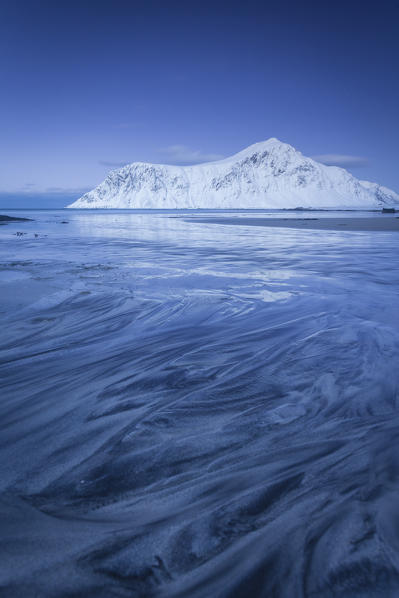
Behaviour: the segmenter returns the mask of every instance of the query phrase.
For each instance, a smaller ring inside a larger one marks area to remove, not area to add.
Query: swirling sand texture
[[[58,213],[38,213],[24,228],[25,236],[15,237],[19,224],[4,226],[0,236],[1,344],[0,457],[0,594],[5,597],[99,597],[265,598],[394,597],[399,596],[399,296],[398,233],[353,233],[245,227],[191,222],[165,215],[71,213],[62,227]]]

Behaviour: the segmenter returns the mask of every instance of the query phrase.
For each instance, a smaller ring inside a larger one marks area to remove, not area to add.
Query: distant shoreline
[[[226,217],[202,218],[190,218],[184,219],[188,222],[229,225],[251,226],[277,228],[287,228],[304,229],[369,232],[374,231],[389,232],[394,231],[399,232],[399,216],[390,216],[384,215],[377,217],[366,217],[312,218],[256,218]]]
[[[44,207],[40,208],[27,206],[23,207],[4,206],[0,208],[1,212],[54,212],[61,211],[70,212],[105,213],[109,212],[126,213],[168,213],[172,214],[187,213],[199,214],[216,213],[279,213],[297,213],[298,217],[309,212],[326,213],[381,213],[381,207],[373,208],[374,207],[357,208],[318,208],[314,207],[304,208],[208,208],[70,208],[67,206],[54,208],[52,207]],[[399,214],[399,207],[396,212]]]

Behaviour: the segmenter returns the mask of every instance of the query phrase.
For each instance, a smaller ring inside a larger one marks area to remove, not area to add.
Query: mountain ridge
[[[67,207],[72,208],[84,208],[189,209],[236,209],[272,208],[276,209],[301,207],[326,208],[373,207],[399,204],[399,195],[393,191],[376,183],[358,180],[345,169],[335,166],[327,166],[307,157],[290,145],[271,137],[266,141],[255,143],[231,156],[215,161],[186,166],[136,162],[110,172],[102,183]]]

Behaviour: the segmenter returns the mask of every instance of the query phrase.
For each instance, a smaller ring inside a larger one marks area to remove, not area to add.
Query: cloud
[[[194,150],[184,145],[172,145],[162,149],[158,153],[162,155],[170,164],[185,165],[195,164],[214,161],[224,158],[224,155],[208,153],[210,154],[203,153],[199,150]]]
[[[39,191],[35,192],[39,195],[43,195],[44,193],[50,195],[82,195],[88,191],[90,191],[90,187],[46,187],[43,192]]]
[[[130,163],[129,161],[119,162],[107,161],[103,160],[99,160],[98,164],[108,167],[115,168],[119,168],[124,166]]]
[[[326,165],[331,166],[337,166],[345,168],[353,168],[365,166],[369,166],[369,160],[364,157],[348,155],[336,154],[325,154],[321,155],[312,156],[313,159]]]
[[[162,161],[168,164],[183,165],[188,165],[214,161],[224,158],[224,155],[208,153],[210,154],[203,153],[199,150],[194,150],[184,145],[172,145],[157,151]],[[132,160],[128,161],[118,161],[98,160],[100,165],[110,168],[120,168],[132,162]]]

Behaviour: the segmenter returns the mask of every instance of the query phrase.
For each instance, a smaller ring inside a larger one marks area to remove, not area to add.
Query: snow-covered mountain
[[[204,208],[212,209],[243,208],[348,207],[394,206],[399,203],[399,194],[375,183],[359,180],[342,168],[324,165],[304,156],[293,147],[272,137],[266,141],[254,144],[231,157],[218,161],[188,166],[165,165],[136,162],[111,172],[101,184],[67,207],[76,208],[134,208],[171,209]]]

